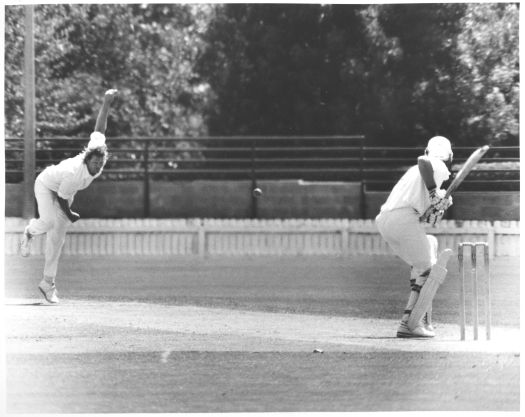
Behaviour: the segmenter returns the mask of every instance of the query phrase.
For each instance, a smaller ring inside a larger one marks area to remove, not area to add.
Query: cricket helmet
[[[427,156],[432,157],[438,158],[444,161],[452,161],[453,154],[450,141],[446,138],[442,136],[433,136],[428,142],[425,152]]]

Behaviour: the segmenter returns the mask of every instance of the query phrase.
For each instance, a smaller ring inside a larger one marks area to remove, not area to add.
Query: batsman
[[[432,303],[436,290],[446,277],[446,264],[453,251],[446,249],[438,256],[438,243],[435,237],[426,233],[425,224],[436,225],[441,219],[446,209],[452,205],[452,199],[441,186],[449,178],[453,155],[450,141],[442,136],[435,136],[429,140],[424,155],[417,158],[417,164],[408,169],[394,187],[376,218],[376,224],[381,235],[395,253],[411,267],[410,280],[410,294],[397,331],[397,338],[433,338],[436,333],[431,321]]]

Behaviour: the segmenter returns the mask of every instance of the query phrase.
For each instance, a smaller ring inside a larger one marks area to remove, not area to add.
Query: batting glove
[[[431,210],[427,217],[422,220],[433,227],[434,227],[441,221],[445,211],[443,210],[438,210],[435,209]]]
[[[442,189],[437,189],[435,188],[429,191],[430,199],[430,205],[436,210],[445,210],[449,208],[452,204],[452,197],[445,198],[446,191]]]

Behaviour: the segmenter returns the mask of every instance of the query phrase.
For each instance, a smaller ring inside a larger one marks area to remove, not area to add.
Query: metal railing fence
[[[360,181],[365,189],[382,191],[390,189],[408,167],[416,163],[417,156],[423,154],[424,148],[412,147],[375,147],[365,146],[365,137],[361,135],[345,135],[341,136],[228,136],[168,138],[162,137],[130,137],[108,138],[111,156],[101,177],[102,180],[143,180],[146,185],[152,180],[249,180],[253,181],[272,179],[300,179],[308,181]],[[519,147],[492,147],[462,186],[463,191],[519,191]],[[78,154],[88,142],[86,138],[55,137],[36,139],[36,166],[37,174],[47,166]],[[7,183],[18,183],[23,181],[24,138],[5,138],[5,174]],[[453,172],[457,170],[473,151],[475,147],[455,147]]]

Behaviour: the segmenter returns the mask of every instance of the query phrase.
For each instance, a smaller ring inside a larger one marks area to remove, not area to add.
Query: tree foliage
[[[461,70],[457,85],[463,99],[464,116],[461,122],[461,130],[468,137],[477,137],[486,143],[508,143],[517,144],[519,135],[519,41],[518,37],[519,13],[517,4],[481,4],[470,6],[461,21],[461,26],[465,28],[458,37],[458,47]]]
[[[117,102],[115,110],[111,112],[108,134],[149,136],[162,135],[199,135],[206,131],[201,119],[206,96],[202,87],[194,82],[193,62],[201,45],[200,40],[206,25],[207,6],[203,5],[40,5],[35,7],[35,41],[37,126],[39,135],[86,135],[92,130],[104,90],[113,87],[118,88],[124,99]],[[16,51],[16,54],[6,54],[6,111],[7,134],[21,135],[23,88],[22,72],[23,58],[23,8],[19,6],[6,7],[6,50]],[[11,106],[11,99],[17,106]]]
[[[36,102],[38,135],[86,136],[93,128],[101,96],[106,88],[117,87],[122,95],[111,114],[107,134],[137,136],[170,136],[214,134],[365,134],[369,144],[420,145],[435,133],[449,136],[457,146],[482,143],[517,144],[519,99],[518,4],[506,3],[438,3],[434,4],[324,4],[55,4],[35,6]],[[7,6],[5,32],[5,89],[6,135],[23,136],[23,6]]]
[[[225,5],[219,10],[206,35],[207,48],[199,60],[199,70],[216,95],[216,105],[209,114],[209,127],[212,132],[227,134],[333,134],[355,133],[359,128],[355,108],[359,105],[362,89],[354,75],[344,70],[347,58],[362,55],[362,22],[355,9],[341,6],[252,4],[240,5]]]
[[[453,87],[453,75],[456,69],[454,55],[455,39],[460,30],[459,21],[465,6],[461,4],[413,4],[411,5],[396,5],[370,6],[363,13],[363,17],[367,22],[367,40],[369,45],[365,60],[368,71],[365,81],[368,86],[367,102],[365,118],[370,131],[369,136],[378,142],[405,145],[412,145],[424,143],[432,136],[438,134],[454,138],[459,136],[457,129],[461,115],[457,113],[458,98]]]

